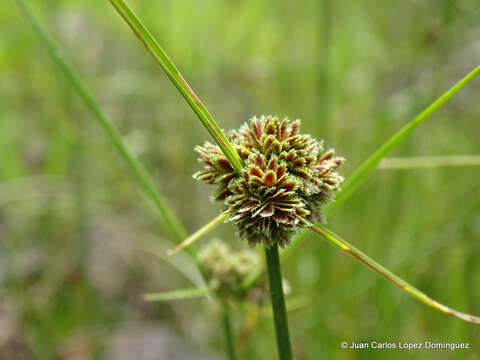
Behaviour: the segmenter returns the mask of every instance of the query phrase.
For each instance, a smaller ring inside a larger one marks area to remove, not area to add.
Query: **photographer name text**
[[[341,342],[341,349],[350,349],[354,350],[359,349],[387,349],[410,350],[463,350],[461,349],[470,350],[470,343],[464,342],[432,342],[428,341],[416,342],[403,341],[395,342],[381,342],[377,341],[363,342],[354,342],[356,341],[348,342]]]

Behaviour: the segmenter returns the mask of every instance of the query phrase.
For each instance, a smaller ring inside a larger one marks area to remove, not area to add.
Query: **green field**
[[[141,190],[136,179],[54,61],[14,1],[6,0],[0,6],[0,359],[184,359],[225,359],[220,306],[206,297],[154,303],[142,301],[144,293],[185,289],[201,278],[197,269],[186,253],[165,259],[166,252],[176,241],[160,215]],[[235,129],[254,115],[270,114],[302,120],[302,130],[315,136],[348,160],[338,171],[347,179],[374,150],[480,63],[480,3],[466,0],[410,1],[364,1],[166,0],[128,0],[130,4],[182,72],[223,130]],[[117,126],[130,152],[149,170],[155,185],[190,234],[218,215],[222,206],[209,200],[212,188],[191,178],[201,167],[192,148],[211,139],[201,123],[108,1],[26,0],[38,20],[70,61],[100,107]],[[329,217],[328,227],[412,284],[440,302],[464,312],[480,315],[480,166],[433,167],[417,169],[379,169]],[[288,313],[294,359],[477,359],[480,353],[480,326],[453,318],[422,304],[312,233],[281,265],[291,290],[286,302],[302,299],[301,305]],[[480,155],[480,77],[476,78],[416,129],[392,152],[391,157]],[[261,316],[246,340],[239,359],[278,359],[272,316]],[[469,350],[341,349],[341,341],[363,343],[469,343]],[[221,238],[236,250],[245,248],[231,224],[221,224],[192,246],[198,248],[213,238]],[[251,316],[249,308],[234,306],[231,315],[235,335],[240,336]]]

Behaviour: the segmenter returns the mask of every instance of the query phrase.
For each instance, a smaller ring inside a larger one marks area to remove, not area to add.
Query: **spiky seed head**
[[[219,240],[213,240],[199,251],[198,257],[200,266],[207,279],[209,287],[220,296],[237,300],[244,300],[250,296],[252,289],[255,289],[255,297],[258,297],[258,291],[265,294],[265,286],[260,283],[248,290],[243,288],[242,284],[245,279],[253,272],[259,271],[261,267],[261,260],[259,256],[256,252],[249,250],[244,250],[237,252],[232,252],[227,244]]]
[[[229,133],[229,140],[245,164],[240,174],[235,171],[219,147],[209,142],[195,148],[200,155],[200,160],[204,165],[204,169],[194,174],[195,179],[217,185],[217,189],[213,196],[214,200],[223,202],[229,212],[228,220],[237,224],[239,237],[246,240],[251,246],[262,242],[267,248],[276,243],[281,246],[289,245],[292,237],[302,228],[310,226],[317,220],[324,220],[321,210],[322,205],[334,199],[334,193],[339,190],[343,178],[335,171],[346,159],[336,156],[333,149],[325,151],[322,143],[309,135],[300,133],[300,120],[291,121],[287,118],[281,120],[275,116],[261,116],[260,118],[254,117],[249,122],[242,125],[239,130],[234,130]]]

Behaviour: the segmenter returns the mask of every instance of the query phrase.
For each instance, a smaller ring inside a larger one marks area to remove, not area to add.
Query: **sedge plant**
[[[213,174],[197,173],[196,178],[214,183],[218,186],[215,196],[220,201],[224,201],[227,210],[189,238],[189,244],[226,219],[236,223],[239,235],[252,245],[261,244],[265,249],[270,291],[279,355],[280,359],[291,359],[292,355],[281,276],[279,248],[294,242],[283,254],[298,248],[307,229],[320,235],[410,294],[427,304],[443,312],[469,322],[480,323],[480,318],[451,309],[435,301],[387,270],[323,225],[327,216],[350,197],[377,167],[380,162],[409,134],[476,76],[480,73],[480,66],[473,70],[372,154],[342,186],[344,190],[338,193],[336,202],[330,202],[343,179],[335,170],[343,160],[334,156],[333,152],[323,150],[322,143],[309,136],[298,134],[298,123],[269,116],[253,120],[238,131],[225,135],[201,101],[152,35],[123,0],[109,0],[167,75],[205,127],[216,143],[207,145],[210,151],[203,157],[206,167],[204,171],[211,171],[208,156],[213,152],[216,158],[211,167],[221,171]],[[119,133],[99,108],[86,88],[32,16],[21,0],[17,0],[58,66],[62,69],[73,88],[84,101],[138,179],[147,195],[154,203],[177,239],[186,239],[185,232],[156,189],[148,173],[122,143]],[[235,357],[228,309],[226,305],[223,320],[228,341],[229,358]],[[263,271],[258,271],[241,284],[247,288],[254,285]],[[208,294],[209,288],[190,290],[190,296]],[[196,253],[188,246],[189,253],[198,264]],[[181,291],[176,294],[176,298],[181,298],[189,295]]]
[[[218,217],[226,216],[237,224],[239,235],[251,244],[262,243],[266,250],[267,266],[279,357],[283,359],[291,359],[292,355],[283,294],[281,287],[281,274],[278,247],[290,243],[290,238],[298,232],[299,228],[310,229],[350,254],[413,296],[431,306],[448,314],[470,322],[480,323],[480,318],[459,312],[438,303],[405,282],[400,283],[370,258],[331,232],[327,233],[312,225],[310,221],[322,217],[319,207],[325,203],[325,198],[305,205],[301,200],[309,201],[305,198],[315,193],[314,189],[310,194],[305,184],[283,188],[285,180],[281,169],[289,167],[280,162],[282,153],[287,156],[288,152],[282,141],[288,141],[289,134],[282,132],[282,125],[277,118],[262,117],[260,121],[254,118],[250,125],[230,134],[229,138],[222,136],[230,145],[220,142],[217,137],[213,136],[218,147],[208,143],[197,149],[205,163],[205,170],[194,175],[198,179],[217,184],[218,188],[214,196],[216,200],[225,200],[226,212]],[[380,161],[394,149],[415,128],[428,118],[480,72],[479,65],[400,130],[368,158],[348,180],[334,203],[330,202],[325,208],[326,215],[349,198],[377,167]],[[179,76],[172,76],[170,70],[174,68],[174,74],[179,72],[159,44],[134,13],[123,0],[109,0],[114,6],[153,57],[158,62],[177,88],[184,82],[177,82]],[[198,98],[188,85],[187,92],[180,91],[188,103],[192,108],[193,104],[188,97]],[[318,172],[313,178],[321,177],[321,155],[318,151],[312,167],[319,165]],[[277,196],[281,197],[291,189],[300,190],[295,194],[287,194],[287,204],[277,202]],[[337,174],[333,183],[319,182],[333,186],[331,190],[337,190],[341,179]],[[239,172],[237,161],[230,161],[231,157],[238,158],[243,166]],[[309,167],[308,160],[303,159],[299,167]],[[247,287],[255,283],[258,277],[253,276],[254,281],[245,283]],[[301,174],[300,178],[311,180],[307,174]],[[199,100],[194,104],[205,106]],[[252,152],[252,148],[257,148],[258,153]],[[228,153],[232,148],[236,155]],[[334,170],[342,161],[338,160]],[[292,136],[298,135],[294,130]],[[284,128],[290,126],[284,123]],[[285,211],[290,215],[285,217]],[[200,118],[199,112],[194,110]],[[274,219],[276,212],[278,217]],[[294,155],[292,161],[296,160]]]
[[[92,114],[94,118],[110,140],[120,156],[125,162],[139,183],[145,194],[152,202],[173,238],[178,242],[185,239],[187,233],[180,221],[173,212],[162,194],[156,189],[153,179],[147,170],[129,150],[125,144],[119,131],[93,98],[88,88],[74,70],[72,66],[63,55],[60,50],[39,23],[23,0],[17,0],[18,5],[27,20],[33,28],[48,51],[52,59],[65,76],[71,86],[81,99]],[[210,292],[207,287],[183,290],[166,296],[170,299],[181,297],[183,298],[191,296],[206,295]],[[233,354],[231,345],[232,341],[232,332],[230,328],[230,322],[224,321],[228,316],[228,307],[223,303],[223,322],[225,331],[228,353]],[[201,274],[203,274],[202,269],[199,264],[195,250],[192,248],[187,248],[186,250],[199,269]],[[147,294],[146,298],[153,301],[164,300],[164,296],[153,295],[153,298]],[[202,235],[201,231],[197,236]]]

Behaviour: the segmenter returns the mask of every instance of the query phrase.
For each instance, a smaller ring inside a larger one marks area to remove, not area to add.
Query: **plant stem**
[[[143,297],[144,300],[150,302],[166,301],[187,299],[199,297],[203,296],[208,294],[210,290],[206,287],[199,288],[190,288],[184,289],[165,292],[151,293],[144,294]]]
[[[327,217],[343,203],[351,197],[356,191],[360,185],[364,183],[377,167],[380,161],[390,153],[419,125],[429,117],[452,97],[480,73],[480,66],[478,66],[470,72],[412,120],[403,127],[391,137],[363,162],[342,186],[342,191],[337,194],[335,202],[331,202],[325,206],[324,212]],[[292,246],[281,252],[282,257],[294,251],[302,242],[308,234],[307,228],[292,240]]]
[[[271,303],[274,319],[278,352],[280,360],[288,360],[292,359],[292,354],[290,342],[289,331],[287,320],[285,302],[282,283],[282,279],[278,247],[276,243],[272,246],[265,249],[270,292],[271,298]]]
[[[167,251],[167,255],[171,256],[174,255],[183,249],[192,244],[201,237],[210,231],[227,218],[229,214],[227,210],[213,219],[183,241],[174,248]]]
[[[109,0],[110,2],[130,27],[139,40],[141,41],[157,63],[161,66],[165,73],[195,113],[202,123],[221,149],[235,170],[240,173],[242,166],[242,161],[236,151],[231,145],[222,130],[217,124],[207,109],[186,81],[177,68],[153,36],[140,20],[130,7],[122,0]]]
[[[329,139],[333,139],[335,135],[334,129],[335,125],[334,120],[330,113],[331,107],[332,93],[331,80],[332,64],[331,60],[332,38],[332,26],[333,18],[332,13],[334,13],[332,0],[321,0],[320,2],[321,23],[319,27],[320,50],[318,56],[320,60],[319,75],[319,95],[319,104],[318,108],[322,121],[316,123],[320,125],[321,123],[326,124],[326,128]],[[320,130],[319,125],[317,128]]]
[[[474,78],[480,73],[480,65],[475,68],[423,111],[418,116],[408,123],[389,139],[377,150],[361,164],[349,179],[342,185],[342,191],[336,196],[336,201],[332,202],[325,206],[325,215],[328,216],[341,204],[351,197],[362,183],[366,181],[370,174],[374,171],[381,160],[385,157],[397,146],[403,141],[405,137],[413,131],[420,123],[424,121]],[[283,258],[288,256],[298,248],[309,233],[305,228],[303,231],[292,240],[292,245],[286,248],[281,251],[281,257]],[[264,268],[248,277],[242,287],[248,288],[255,284],[264,273]]]
[[[236,358],[234,343],[233,333],[232,331],[229,313],[229,306],[228,304],[225,300],[222,305],[223,309],[222,318],[223,327],[225,336],[225,344],[228,357],[229,360],[235,360]]]
[[[480,156],[476,155],[454,155],[450,156],[432,156],[410,157],[388,158],[383,159],[381,163],[378,165],[378,169],[387,170],[402,170],[421,169],[445,167],[467,167],[480,166]]]
[[[475,77],[480,73],[480,66],[478,66],[448,90],[424,110],[416,117],[397,132],[382,145],[368,158],[361,165],[347,180],[342,186],[342,190],[336,197],[336,201],[328,204],[325,208],[326,215],[330,214],[336,208],[350,197],[356,190],[369,176],[376,168],[379,162],[403,141],[405,137],[411,133],[414,129],[428,118]]]
[[[422,302],[444,313],[458,318],[465,321],[480,324],[480,318],[472,315],[460,312],[444,305],[434,300],[418,289],[408,283],[375,261],[358,249],[334,233],[323,225],[317,225],[310,228],[311,230],[341,249],[351,255],[359,261],[373,270],[383,277]]]
[[[244,326],[237,338],[236,346],[236,350],[240,357],[242,355],[247,343],[254,330],[258,323],[260,316],[260,307],[254,306],[250,309],[247,308],[248,312],[247,312],[245,321],[244,322]]]
[[[91,95],[87,88],[61,53],[59,49],[54,42],[46,33],[34,17],[29,9],[26,5],[23,0],[17,0],[17,3],[47,49],[54,62],[61,70],[73,88],[84,102],[115,147],[120,155],[130,168],[135,175],[146,195],[151,199],[163,218],[170,231],[178,241],[182,241],[186,236],[186,232],[170,208],[165,200],[156,189],[153,180],[147,171],[143,166],[129,151],[125,145],[119,132],[112,122],[102,111]],[[195,257],[191,248],[189,254]]]

